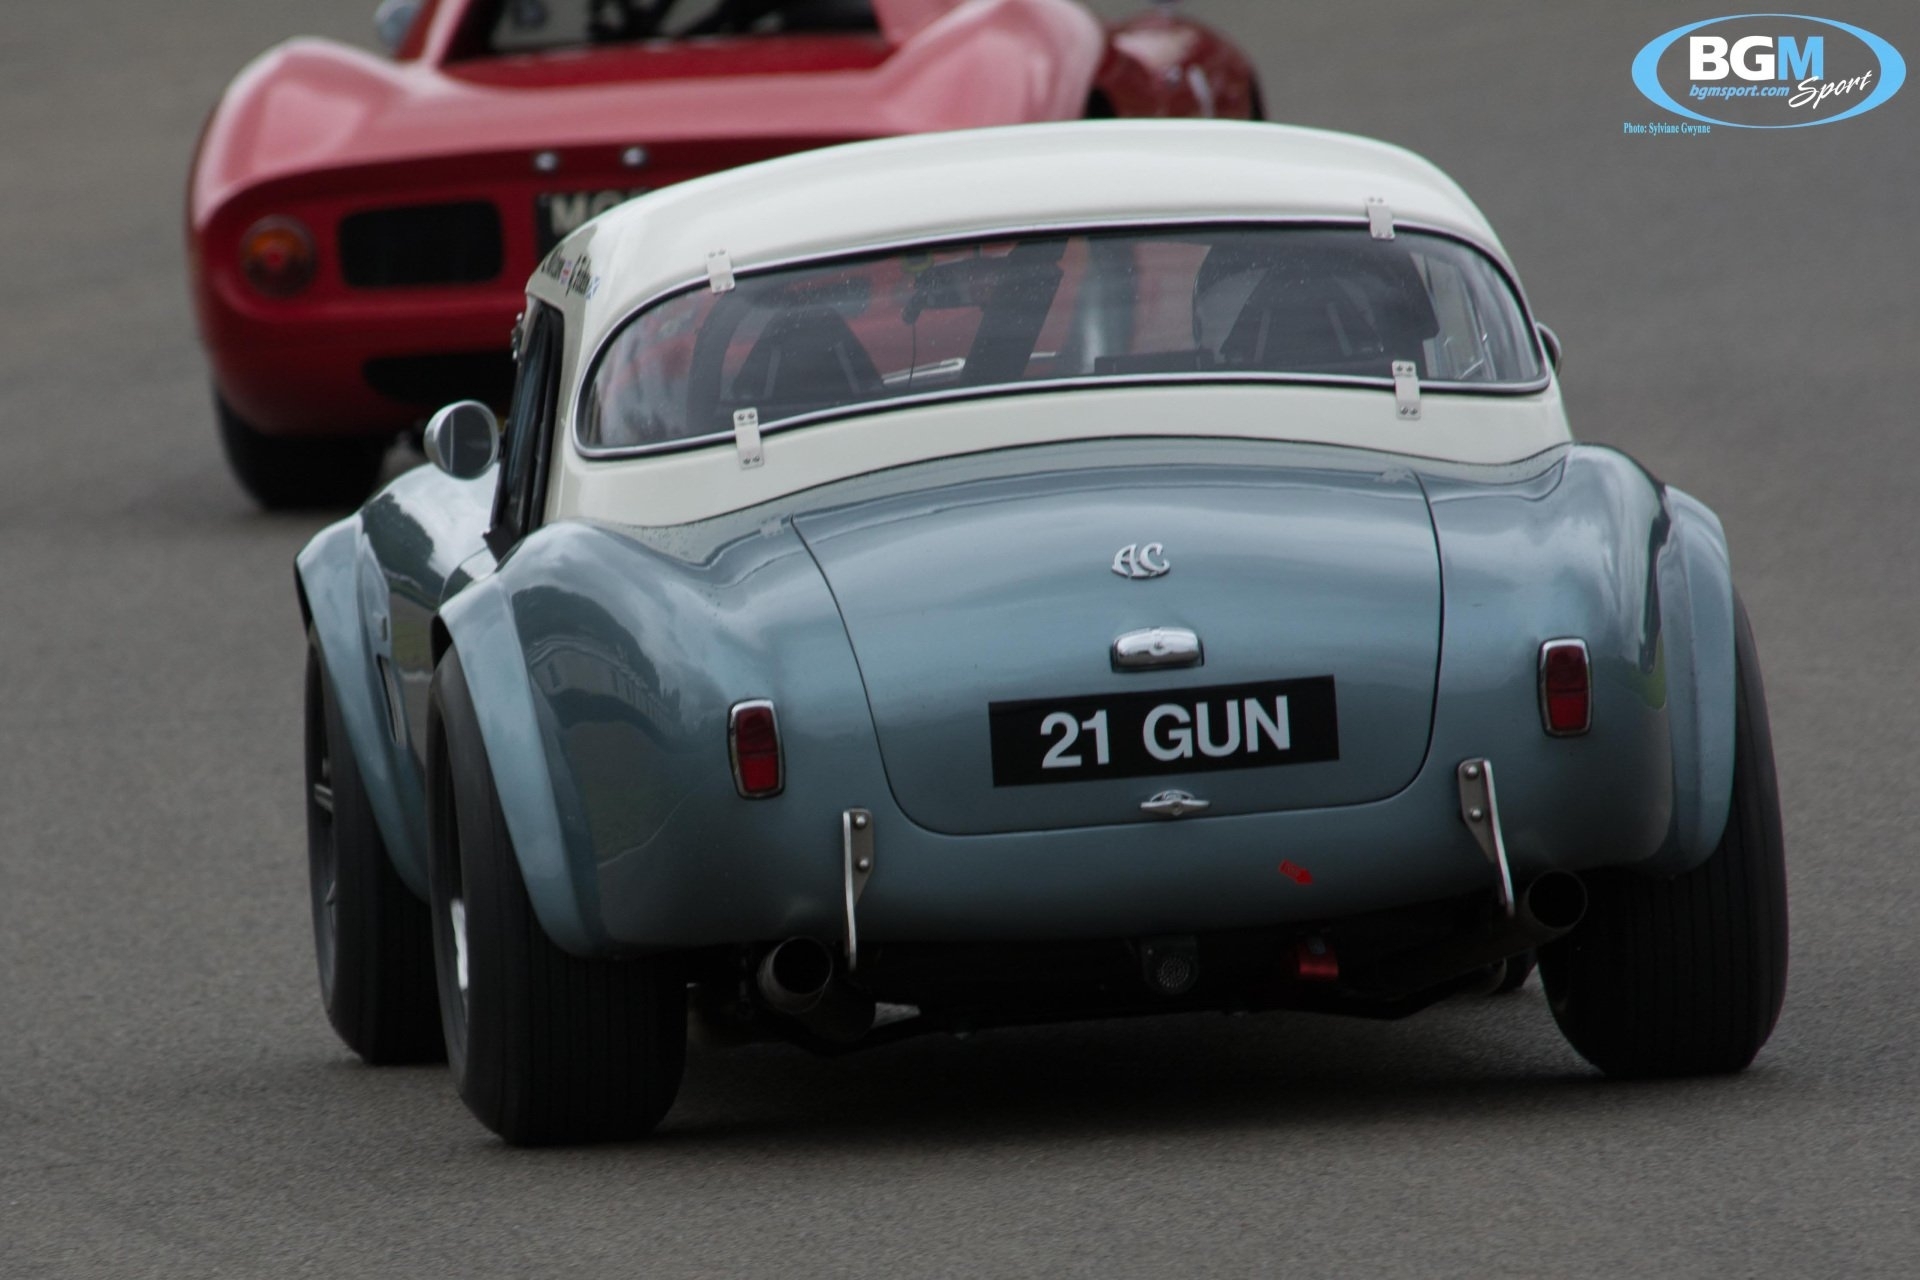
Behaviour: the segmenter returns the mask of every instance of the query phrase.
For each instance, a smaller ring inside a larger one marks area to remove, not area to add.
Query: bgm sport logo
[[[1743,128],[1795,128],[1835,123],[1864,114],[1884,104],[1897,93],[1906,76],[1905,59],[1888,41],[1858,26],[1829,19],[1783,14],[1746,14],[1703,20],[1667,32],[1641,48],[1631,68],[1636,88],[1660,108],[1710,127],[1627,124],[1626,133],[1708,133],[1712,126]]]

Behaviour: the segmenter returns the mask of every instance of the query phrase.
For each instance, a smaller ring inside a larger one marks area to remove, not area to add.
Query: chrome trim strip
[[[795,428],[934,404],[982,400],[1074,390],[1137,387],[1229,386],[1244,385],[1305,386],[1394,391],[1396,384],[1393,378],[1368,378],[1340,375],[1246,373],[1228,377],[1204,374],[1143,374],[1053,379],[969,389],[936,391],[855,404],[760,424],[762,437]],[[686,451],[734,440],[733,432],[725,431],[656,444],[610,448],[587,447],[575,441],[575,453],[589,461],[606,461]],[[1545,381],[1535,384],[1502,384],[1420,383],[1421,394],[1462,395],[1513,398],[1543,393],[1551,385]]]
[[[1162,217],[1010,225],[867,243],[822,253],[794,255],[744,267],[730,263],[735,280],[800,265],[819,266],[880,253],[1038,234],[1076,234],[1161,228],[1314,227],[1371,229],[1369,218],[1290,216],[1265,217],[1232,216],[1175,221]],[[794,426],[948,399],[970,399],[1029,390],[1167,383],[1344,385],[1391,388],[1394,379],[1302,374],[1244,374],[1228,378],[1203,374],[1183,375],[1138,375],[1069,379],[971,389],[846,406],[760,425],[764,434]],[[567,435],[578,457],[596,461],[632,457],[703,447],[730,436],[720,432],[645,446],[588,446],[578,434],[594,372],[613,341],[642,313],[675,296],[709,285],[704,273],[650,295],[606,327],[584,363],[571,402]],[[1528,384],[1424,383],[1421,390],[1507,396],[1538,394],[1553,385],[1553,371],[1525,290],[1501,250],[1466,233],[1416,221],[1398,221],[1395,230],[1432,235],[1461,244],[1481,254],[1501,274],[1520,305],[1523,325],[1546,376]]]
[[[1461,816],[1496,871],[1496,896],[1505,917],[1511,920],[1517,911],[1511,870],[1504,842],[1491,761],[1484,758],[1463,760],[1456,768]]]

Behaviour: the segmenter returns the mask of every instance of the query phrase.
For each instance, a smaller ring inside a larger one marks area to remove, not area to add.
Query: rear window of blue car
[[[1509,280],[1479,251],[1443,236],[1403,231],[1393,239],[1375,240],[1364,227],[1240,226],[1059,233],[878,253],[741,275],[730,292],[695,287],[654,303],[626,322],[600,354],[587,384],[578,425],[579,442],[592,453],[666,447],[731,435],[735,412],[752,409],[764,428],[928,398],[1131,382],[1300,380],[1387,384],[1395,361],[1412,361],[1422,382],[1461,390],[1510,391],[1539,387],[1546,375],[1537,344]]]

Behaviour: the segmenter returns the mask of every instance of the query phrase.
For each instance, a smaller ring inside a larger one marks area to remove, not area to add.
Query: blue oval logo
[[[1835,20],[1788,14],[1743,14],[1700,21],[1668,31],[1641,48],[1631,70],[1637,89],[1660,108],[1695,121],[1737,128],[1799,128],[1840,122],[1880,107],[1898,92],[1907,76],[1904,58],[1889,42],[1865,29]]]

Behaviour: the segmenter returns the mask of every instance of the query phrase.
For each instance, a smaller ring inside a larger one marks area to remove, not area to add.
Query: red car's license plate
[[[1322,677],[1163,691],[991,703],[989,709],[994,786],[1003,786],[1249,768],[1338,760],[1339,748],[1334,678]]]
[[[632,198],[646,193],[647,188],[635,188],[538,194],[535,200],[535,229],[537,254],[544,258],[559,241],[590,219]]]

